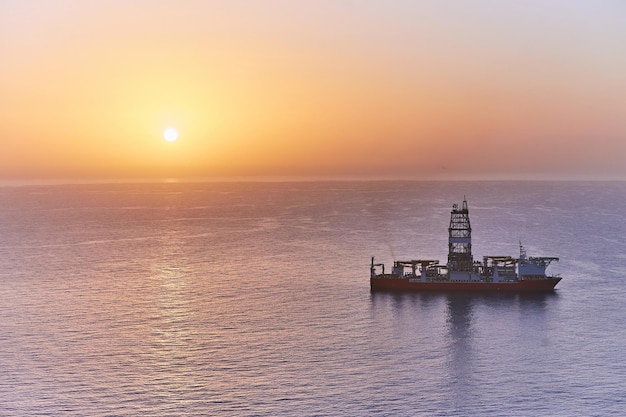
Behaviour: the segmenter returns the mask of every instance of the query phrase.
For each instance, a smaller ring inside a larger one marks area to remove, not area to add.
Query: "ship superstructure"
[[[561,278],[557,276],[546,276],[546,268],[554,261],[559,261],[558,257],[529,257],[520,242],[520,258],[508,256],[484,256],[482,261],[474,261],[472,253],[472,232],[466,198],[460,208],[455,203],[452,208],[448,233],[448,255],[447,264],[441,265],[438,260],[420,260],[394,261],[391,273],[385,273],[384,264],[376,264],[372,256],[370,272],[371,290],[426,291],[430,290],[441,291],[459,290],[464,291],[480,290],[515,291],[552,291]]]

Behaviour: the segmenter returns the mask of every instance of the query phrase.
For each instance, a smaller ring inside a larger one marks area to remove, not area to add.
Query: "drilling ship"
[[[546,275],[546,268],[554,261],[559,261],[558,257],[538,257],[528,256],[520,241],[520,258],[508,256],[484,256],[482,262],[473,260],[472,250],[471,228],[467,203],[465,198],[460,208],[454,203],[451,213],[449,229],[447,264],[443,265],[437,260],[416,260],[394,261],[391,273],[385,273],[385,264],[375,263],[374,257],[371,258],[370,285],[372,291],[501,291],[524,292],[552,292],[562,277]]]

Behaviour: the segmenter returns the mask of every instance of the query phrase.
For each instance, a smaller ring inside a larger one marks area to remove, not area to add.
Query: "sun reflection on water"
[[[159,396],[164,397],[177,397],[191,393],[190,387],[202,385],[202,381],[198,380],[197,365],[198,365],[197,322],[197,315],[194,307],[195,301],[190,295],[189,287],[191,278],[188,269],[182,266],[162,265],[157,268],[154,305],[155,309],[152,324],[152,333],[151,352],[155,386]]]

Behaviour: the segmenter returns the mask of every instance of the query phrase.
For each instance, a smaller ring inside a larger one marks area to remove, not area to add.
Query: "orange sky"
[[[626,6],[620,1],[538,1],[517,2],[311,1],[7,1],[0,2],[0,179],[53,178],[210,177],[240,175],[391,177],[424,179],[445,178],[626,178]],[[168,126],[177,128],[181,135],[175,143],[164,142],[161,134]]]

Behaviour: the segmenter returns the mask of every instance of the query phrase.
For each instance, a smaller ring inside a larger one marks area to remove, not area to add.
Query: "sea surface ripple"
[[[626,182],[362,182],[279,182],[53,185],[49,186],[0,187],[0,415],[33,416],[211,415],[238,416],[409,416],[535,416],[624,415],[626,408],[626,218]],[[449,210],[465,196],[469,200],[474,255],[517,255],[520,240],[532,255],[561,257],[551,271],[564,276],[555,293],[542,295],[488,294],[403,294],[369,293],[369,257],[389,263],[396,259],[423,257],[446,260]]]

